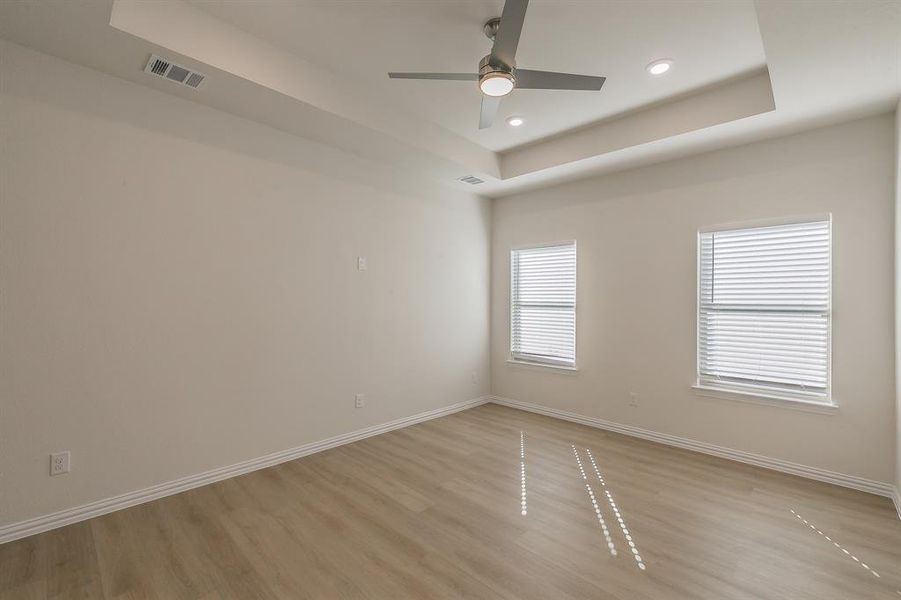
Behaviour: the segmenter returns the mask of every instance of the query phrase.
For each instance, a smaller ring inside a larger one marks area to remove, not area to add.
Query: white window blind
[[[699,290],[698,377],[701,384],[817,402],[828,402],[830,382],[829,364],[830,310],[830,242],[831,228],[829,220],[772,226],[704,232],[699,235]]]
[[[511,352],[514,360],[565,366],[575,366],[576,245],[574,241],[569,243],[512,250],[511,255]]]

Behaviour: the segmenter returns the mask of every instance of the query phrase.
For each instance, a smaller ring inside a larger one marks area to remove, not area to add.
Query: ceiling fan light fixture
[[[497,114],[503,97],[511,93],[514,89],[600,91],[605,81],[605,77],[517,68],[516,53],[530,0],[504,0],[501,16],[491,19],[483,25],[483,32],[492,42],[491,52],[480,60],[477,72],[442,73],[438,72],[388,72],[388,78],[448,81],[477,81],[481,93],[479,119],[479,130],[490,128]],[[510,127],[519,127],[525,122],[522,118],[511,117],[507,122]]]
[[[655,75],[661,75],[665,73],[672,67],[673,61],[670,59],[660,59],[652,62],[647,65],[646,69],[650,74]]]
[[[514,77],[510,74],[499,72],[493,72],[481,77],[479,83],[480,90],[486,95],[494,97],[499,97],[507,95],[514,89],[515,83]]]

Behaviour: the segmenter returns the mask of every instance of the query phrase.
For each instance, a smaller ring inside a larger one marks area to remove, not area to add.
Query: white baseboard
[[[0,544],[44,532],[160,498],[275,465],[383,433],[440,417],[484,404],[489,401],[489,397],[482,397],[417,414],[271,454],[131,492],[0,527]]]
[[[497,404],[557,418],[660,443],[732,460],[777,471],[833,484],[891,498],[893,496],[901,517],[901,501],[897,492],[891,484],[848,475],[747,452],[653,431],[538,405],[496,396],[491,396],[490,401]]]
[[[901,519],[901,487],[895,487],[893,491],[893,497],[892,497],[899,519]]]

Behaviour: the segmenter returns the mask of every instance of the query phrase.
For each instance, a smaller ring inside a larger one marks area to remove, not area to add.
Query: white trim
[[[577,372],[578,368],[574,365],[546,363],[521,360],[513,358],[509,358],[506,362],[511,365],[520,366],[530,368],[534,367],[540,369],[549,369],[568,372],[569,373]]]
[[[513,246],[509,246],[511,251],[544,248],[574,244],[578,241],[574,238],[566,239],[548,242],[534,243],[530,243]]]
[[[488,396],[478,398],[406,417],[260,457],[112,497],[0,527],[0,544],[40,533],[127,508],[136,505],[289,461],[332,448],[478,406],[490,401]]]
[[[901,520],[901,487],[895,486],[893,493],[893,497],[892,497],[899,520]]]
[[[496,396],[491,396],[491,402],[517,409],[544,415],[630,436],[706,454],[811,479],[891,498],[893,494],[893,486],[888,483],[848,475],[743,451],[644,429],[530,403]]]
[[[712,224],[701,227],[698,231],[699,233],[708,233],[720,231],[729,231],[748,228],[753,228],[776,227],[782,225],[804,224],[809,222],[828,221],[832,221],[832,212],[816,213],[804,215],[794,215],[786,217],[775,217],[755,219],[744,221],[734,221],[721,224]]]
[[[837,404],[824,402],[820,402],[780,396],[776,394],[768,394],[764,392],[740,391],[736,389],[721,388],[709,385],[697,384],[691,386],[696,395],[703,397],[737,401],[823,414],[836,414],[839,408]]]

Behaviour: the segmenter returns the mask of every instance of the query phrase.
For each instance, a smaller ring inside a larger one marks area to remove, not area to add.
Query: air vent
[[[179,83],[183,83],[190,73],[187,69],[180,67],[176,65],[172,65],[166,75],[168,79],[179,82]]]
[[[189,87],[197,90],[205,80],[205,75],[191,70],[186,67],[175,64],[165,59],[154,54],[150,58],[144,70],[146,72]]]
[[[204,80],[206,76],[204,76],[195,72],[190,74],[187,78],[184,83],[189,86],[196,89]]]
[[[152,57],[149,64],[150,68],[150,72],[157,75],[164,75],[171,65],[170,63],[156,57]]]
[[[485,182],[483,180],[471,175],[470,175],[459,178],[459,181],[473,185],[481,184]]]

